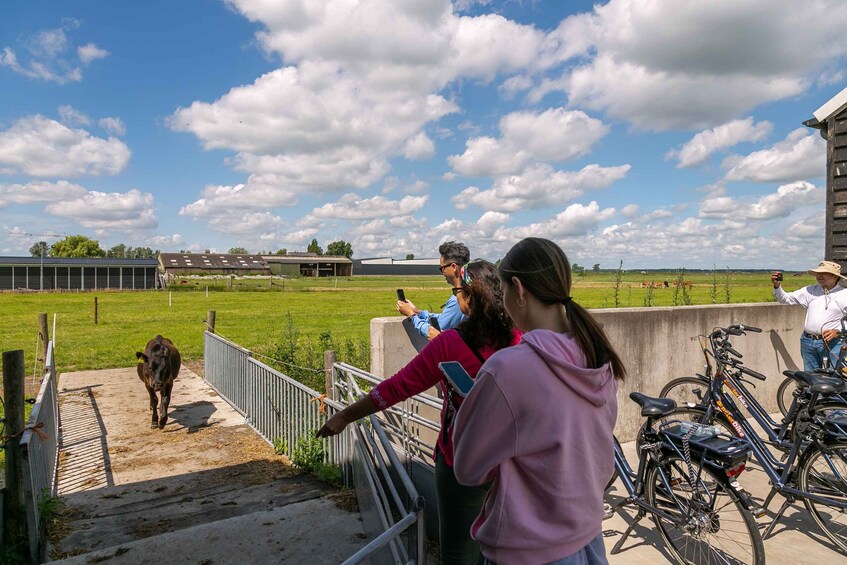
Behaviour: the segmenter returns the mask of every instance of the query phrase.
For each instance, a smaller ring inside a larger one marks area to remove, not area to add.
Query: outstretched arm
[[[316,433],[316,437],[330,437],[338,434],[342,432],[348,424],[357,420],[378,412],[379,408],[374,403],[369,395],[366,396],[330,417],[327,421]]]

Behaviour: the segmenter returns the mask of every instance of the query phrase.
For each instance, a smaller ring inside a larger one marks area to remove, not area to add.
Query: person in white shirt
[[[773,295],[778,302],[785,304],[799,304],[806,308],[804,331],[801,337],[801,354],[805,371],[812,371],[823,366],[823,360],[829,356],[830,366],[840,369],[843,362],[839,356],[843,343],[839,337],[840,321],[847,311],[847,288],[839,285],[840,280],[847,280],[841,273],[841,265],[831,261],[822,261],[808,273],[814,274],[818,283],[788,293],[783,290],[777,272],[772,273]]]

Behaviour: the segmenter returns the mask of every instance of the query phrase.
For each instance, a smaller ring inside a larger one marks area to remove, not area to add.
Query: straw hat
[[[808,273],[814,274],[819,273],[823,273],[832,274],[837,276],[843,280],[847,280],[847,278],[841,274],[841,267],[838,263],[830,261],[821,261],[816,268],[810,269]]]

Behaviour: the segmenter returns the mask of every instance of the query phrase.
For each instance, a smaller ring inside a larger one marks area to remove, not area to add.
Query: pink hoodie
[[[497,352],[480,369],[475,384],[458,413],[453,434],[455,474],[459,482],[466,485],[480,485],[493,480],[482,510],[472,527],[471,534],[480,544],[485,557],[498,564],[518,563],[524,565],[548,563],[575,553],[600,534],[603,515],[603,489],[613,472],[613,432],[617,414],[616,383],[609,363],[597,369],[589,369],[581,348],[571,336],[547,330],[535,330],[524,334],[520,344]]]

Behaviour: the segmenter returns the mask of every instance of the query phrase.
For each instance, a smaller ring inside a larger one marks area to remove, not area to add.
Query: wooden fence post
[[[38,317],[39,323],[39,334],[40,342],[39,355],[40,357],[39,361],[46,364],[47,350],[49,340],[47,314],[45,313],[39,313]]]
[[[333,380],[332,376],[333,374],[333,366],[337,360],[335,351],[329,350],[324,352],[325,383],[325,391],[327,396],[330,400],[334,399]]]
[[[98,299],[95,295],[94,300],[94,323],[97,324],[98,322]]]
[[[215,324],[216,310],[207,310],[206,326],[207,324],[206,330],[213,334],[215,333]]]
[[[5,458],[5,492],[3,524],[3,534],[4,546],[16,549],[24,563],[29,555],[26,533],[26,517],[23,493],[23,471],[19,442],[25,425],[24,418],[24,391],[25,383],[23,350],[2,352],[3,384],[5,408],[5,434],[13,437],[3,442]]]

